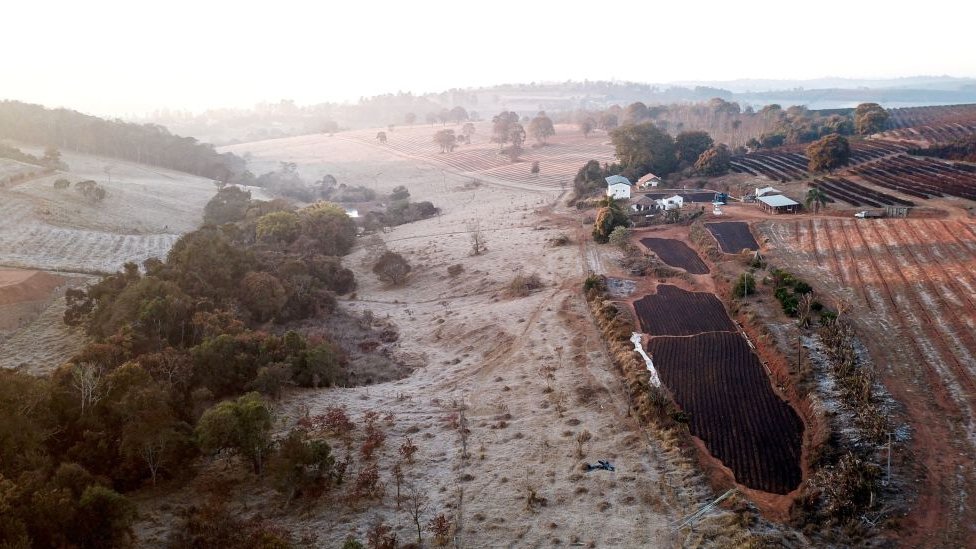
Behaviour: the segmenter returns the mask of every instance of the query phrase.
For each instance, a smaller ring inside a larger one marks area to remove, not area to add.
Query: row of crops
[[[810,174],[808,167],[809,158],[800,150],[785,148],[768,151],[760,151],[734,156],[730,163],[730,170],[736,173],[742,173],[760,176],[765,176],[776,181],[785,182],[808,178]],[[852,144],[850,160],[850,165],[856,165],[880,159],[890,155],[904,152],[907,148],[904,144],[881,141],[859,141]]]

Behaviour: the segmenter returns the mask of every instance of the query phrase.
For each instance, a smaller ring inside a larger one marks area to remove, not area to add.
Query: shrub
[[[733,288],[733,295],[738,298],[742,298],[755,293],[756,282],[754,276],[749,273],[743,273],[738,279]]]
[[[66,189],[70,186],[70,181],[64,178],[59,178],[55,180],[53,185],[55,189],[61,190]]]
[[[381,280],[395,286],[400,285],[406,278],[412,269],[408,262],[401,254],[391,251],[387,251],[381,255],[372,268],[374,274]]]
[[[455,264],[448,267],[447,270],[448,276],[455,277],[461,274],[464,270],[463,264]]]
[[[523,297],[527,296],[533,291],[543,286],[542,282],[538,275],[534,273],[526,276],[522,271],[518,271],[513,278],[508,287],[509,294],[514,297]]]

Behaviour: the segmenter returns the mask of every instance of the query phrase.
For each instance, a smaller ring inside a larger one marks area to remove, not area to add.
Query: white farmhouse
[[[675,195],[670,197],[659,199],[656,201],[658,209],[665,210],[679,209],[683,207],[683,202],[684,198],[680,195]]]
[[[649,173],[638,179],[637,184],[638,189],[656,188],[661,182],[661,178],[652,173]]]
[[[615,199],[629,199],[631,196],[631,182],[625,177],[618,175],[612,175],[604,179],[607,183],[607,195]]]

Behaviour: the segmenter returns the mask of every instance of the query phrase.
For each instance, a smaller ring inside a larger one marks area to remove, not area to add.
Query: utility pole
[[[885,483],[883,485],[887,486],[890,481],[891,458],[892,440],[892,433],[889,431],[888,436],[887,467]]]

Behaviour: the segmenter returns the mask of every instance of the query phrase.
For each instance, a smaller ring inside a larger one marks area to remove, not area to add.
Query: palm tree
[[[827,196],[819,187],[813,187],[808,192],[806,196],[806,206],[808,210],[813,203],[815,213],[819,213],[819,210],[822,206],[826,208]]]

